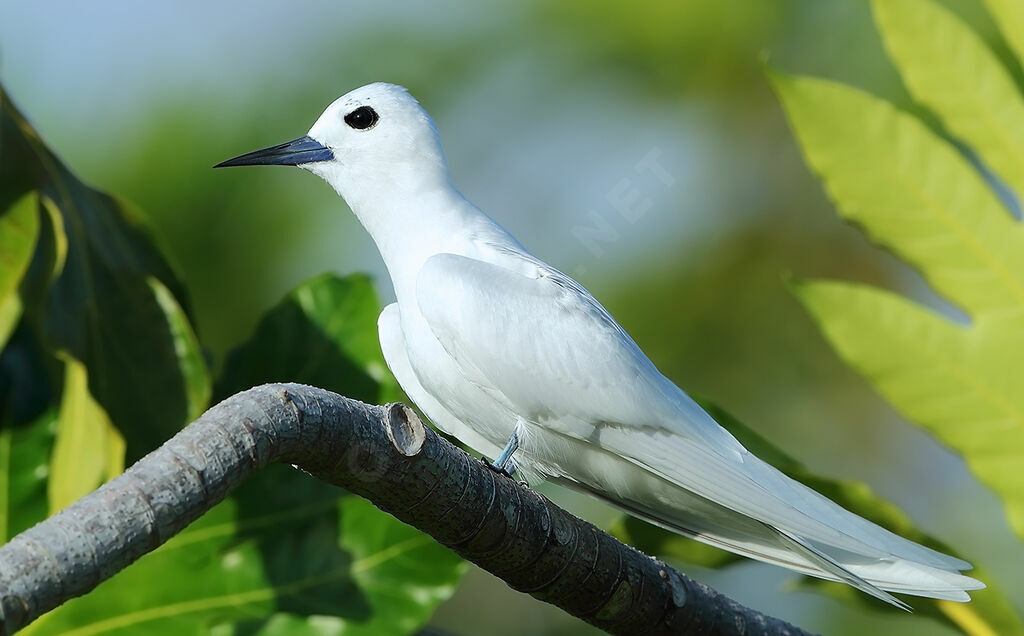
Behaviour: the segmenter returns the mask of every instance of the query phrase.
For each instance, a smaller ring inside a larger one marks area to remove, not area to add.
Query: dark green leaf
[[[25,316],[40,333],[39,342],[50,351],[64,349],[86,366],[89,374],[89,389],[127,439],[129,460],[134,460],[169,437],[187,422],[189,410],[188,392],[181,374],[173,333],[147,279],[156,278],[180,301],[184,296],[179,283],[135,213],[120,202],[81,183],[44,144],[0,88],[0,210],[31,190],[38,190],[46,211],[38,248],[24,284]]]
[[[216,389],[217,400],[259,384],[278,381],[291,381],[311,384],[360,400],[378,403],[396,399],[397,386],[386,366],[379,348],[376,322],[381,307],[368,277],[358,274],[340,278],[330,273],[312,278],[291,292],[262,319],[252,337],[243,345],[231,353]]]

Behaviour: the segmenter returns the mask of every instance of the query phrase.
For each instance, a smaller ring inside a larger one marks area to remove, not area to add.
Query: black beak
[[[332,151],[307,135],[286,143],[241,155],[218,164],[214,168],[253,165],[296,165],[314,162],[333,160],[334,156]]]

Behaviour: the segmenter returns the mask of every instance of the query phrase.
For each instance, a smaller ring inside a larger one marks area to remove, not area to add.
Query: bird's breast
[[[436,338],[429,326],[417,309],[407,310],[401,305],[402,325],[409,362],[423,389],[442,405],[463,425],[469,426],[499,448],[504,446],[514,427],[517,415],[505,396],[482,377],[455,359]],[[432,417],[428,411],[427,416],[436,421],[441,421],[441,417]],[[457,431],[445,431],[454,435],[458,436]]]

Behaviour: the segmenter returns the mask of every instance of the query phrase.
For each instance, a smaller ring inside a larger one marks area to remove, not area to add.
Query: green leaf
[[[239,391],[267,382],[286,381],[307,383],[368,402],[379,403],[397,399],[397,385],[387,368],[380,351],[376,325],[380,305],[369,278],[359,273],[342,278],[331,274],[323,274],[308,281],[291,292],[261,320],[253,336],[243,345],[230,354],[215,392],[219,400]]]
[[[1002,34],[1016,54],[1019,61],[1024,65],[1024,4],[1017,0],[982,0],[1000,28]]]
[[[374,618],[347,631],[352,634],[365,634],[369,636],[386,631],[397,633],[413,633],[429,618],[435,608],[451,595],[466,566],[462,559],[426,535],[380,511],[364,499],[351,496],[344,499],[340,508],[341,545],[355,557],[351,569],[352,578],[366,596]]]
[[[712,403],[702,400],[701,405],[749,450],[790,477],[810,487],[849,510],[908,539],[948,554],[959,556],[956,551],[918,529],[906,515],[891,503],[877,496],[866,484],[857,481],[824,478],[814,473],[728,413]],[[976,570],[970,574],[987,582],[988,588],[971,592],[972,602],[965,604],[916,597],[912,603],[916,612],[957,626],[967,633],[979,636],[994,634],[1024,634],[1024,624],[1003,591],[991,582],[984,572]],[[615,536],[645,552],[678,559],[706,567],[723,567],[746,559],[650,525],[634,517],[622,517],[611,530]],[[800,583],[849,602],[854,602],[877,611],[903,612],[897,608],[864,595],[849,586],[803,576]]]
[[[1017,472],[1024,463],[1024,412],[1020,394],[1013,391],[1020,381],[1012,370],[1019,364],[1019,353],[1024,350],[1024,334],[1017,328],[1001,337],[999,330],[959,327],[895,294],[863,285],[825,281],[799,283],[795,288],[798,297],[817,320],[839,354],[874,383],[877,389],[912,421],[918,422],[960,453],[974,473],[1002,497],[1018,533],[1024,534],[1024,487]],[[986,344],[994,330],[996,340]]]
[[[405,634],[414,632],[452,592],[466,566],[458,557],[423,534],[376,509],[367,501],[348,494],[338,503],[339,491],[286,466],[272,466],[175,538],[85,596],[61,606],[22,631],[25,636],[115,634],[205,634],[218,625],[240,634],[279,633]]]
[[[50,475],[47,485],[47,497],[51,515],[123,472],[125,445],[123,437],[113,426],[104,410],[89,394],[86,368],[80,362],[68,356],[63,356],[65,364],[64,390],[58,415],[57,435],[50,464]]]
[[[1020,195],[1024,196],[1024,105],[1021,93],[1008,71],[980,37],[949,10],[930,0],[872,0],[875,19],[890,55],[913,96],[936,113],[953,134],[969,144],[992,170]]]
[[[46,487],[49,470],[49,460],[54,439],[56,410],[48,410],[30,422],[18,425],[6,420],[0,428],[0,546],[15,535],[47,517]]]
[[[1024,314],[1024,233],[973,167],[950,145],[916,119],[885,102],[860,91],[828,81],[772,74],[772,79],[809,164],[820,176],[843,217],[862,225],[872,238],[919,268],[936,290],[968,311],[976,319]]]
[[[24,284],[23,309],[46,350],[65,350],[88,368],[89,390],[125,436],[131,461],[164,441],[188,421],[192,406],[178,355],[176,338],[148,280],[157,278],[180,303],[184,296],[180,284],[154,244],[137,213],[120,202],[81,183],[43,143],[0,88],[0,210],[33,189],[39,191],[44,210],[43,231]]]
[[[37,195],[33,192],[23,196],[0,215],[0,351],[3,347],[21,316],[21,303],[17,293],[18,286],[29,265],[36,243],[39,231],[38,209],[39,205]]]

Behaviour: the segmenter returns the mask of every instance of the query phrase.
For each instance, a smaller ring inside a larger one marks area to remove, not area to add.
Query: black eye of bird
[[[368,106],[362,106],[347,114],[344,118],[345,123],[354,129],[363,130],[367,129],[375,125],[379,119],[379,117],[375,110]]]

